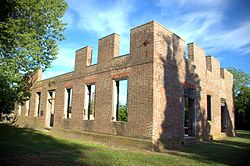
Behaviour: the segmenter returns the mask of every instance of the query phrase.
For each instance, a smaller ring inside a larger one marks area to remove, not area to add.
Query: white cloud
[[[59,54],[57,59],[52,62],[52,68],[47,69],[43,74],[42,79],[45,79],[53,77],[59,75],[69,72],[70,72],[74,70],[75,56],[75,49],[73,48],[62,48],[59,50]]]
[[[217,47],[215,48],[222,50],[222,49],[233,50],[238,50],[238,51],[243,53],[246,54],[250,52],[250,22],[246,22],[234,29],[227,30],[221,31],[212,35],[207,37],[206,41],[208,42],[206,43],[211,43]],[[208,44],[207,44],[208,46],[210,45]]]
[[[174,30],[174,32],[184,38],[187,42],[196,41],[196,40],[204,37],[210,31],[215,27],[220,28],[222,19],[223,21],[223,16],[221,6],[223,6],[224,0],[206,0],[202,1],[188,0],[190,1],[185,0],[179,1],[180,0],[169,1],[159,0],[157,4],[161,9],[162,17],[168,17],[170,18],[169,22],[168,19],[164,24]]]
[[[112,33],[116,33],[120,34],[121,38],[120,48],[122,49],[121,52],[125,54],[125,48],[128,52],[129,48],[129,31],[130,27],[128,17],[133,8],[133,4],[129,1],[125,0],[117,0],[113,3],[107,8],[103,7],[100,3],[103,3],[103,1],[98,3],[99,2],[87,0],[83,2],[81,1],[74,1],[74,0],[69,3],[71,10],[73,10],[77,13],[79,17],[77,20],[76,26],[80,29],[84,31],[87,31],[91,33],[95,33],[99,38],[103,37]]]
[[[239,51],[244,53],[245,54],[250,54],[250,43],[245,47],[244,45],[243,47],[239,49]],[[249,60],[249,62],[250,62],[250,61]]]
[[[181,0],[180,2],[182,6],[187,5],[203,6],[210,7],[208,8],[214,7],[218,7],[220,5],[225,3],[225,0],[199,0],[201,1],[193,0]]]
[[[222,18],[222,15],[219,13],[215,11],[201,11],[197,12],[192,12],[188,13],[183,16],[182,16],[177,20],[175,21],[173,26],[176,33],[183,37],[189,42],[194,41],[201,38],[205,37],[205,34],[207,34],[211,27],[214,26],[218,26],[219,23]]]
[[[76,30],[82,30],[83,33],[92,33],[96,35],[100,38],[113,33],[119,33],[121,38],[120,43],[120,49],[122,54],[128,53],[129,49],[129,31],[130,27],[129,24],[128,17],[132,9],[132,3],[127,0],[117,0],[109,4],[112,4],[106,8],[102,5],[103,1],[89,0],[82,1],[72,0],[68,0],[69,9],[62,18],[63,22],[67,23],[67,29]],[[79,43],[75,45],[72,43],[67,43],[67,47],[60,46],[59,54],[57,59],[52,62],[52,68],[47,70],[43,74],[43,79],[55,76],[56,75],[65,73],[74,70],[75,55],[75,51],[79,48]],[[94,55],[93,60],[95,63],[97,60],[97,56]],[[94,53],[98,51],[95,49]],[[94,49],[98,48],[96,48],[93,46]]]
[[[67,23],[67,24],[66,28],[69,29],[75,28],[74,27],[74,22],[73,15],[68,9],[67,11],[63,17],[62,19],[63,23]]]
[[[208,52],[212,51],[218,53],[224,50],[231,50],[240,52],[245,54],[249,52],[250,48],[250,22],[248,21],[233,29],[229,29],[224,23],[224,13],[228,5],[227,0],[204,0],[200,1],[192,0],[175,0],[171,1],[159,0],[157,4],[161,9],[161,13],[162,17],[170,17],[171,20],[163,22],[163,24],[170,28],[177,34],[184,38],[187,42],[191,42],[195,41],[202,47],[206,48]]]
[[[119,32],[123,33],[129,29],[127,29],[128,25],[128,20],[127,18],[131,9],[130,3],[124,0],[117,0],[118,1],[114,2],[114,5],[106,9],[99,5],[98,6],[94,3],[90,3],[93,1],[83,1],[85,2],[73,1],[73,2],[71,7],[78,13],[80,18],[77,24],[77,26],[81,29],[89,31],[95,31],[101,38],[103,35],[107,35],[107,33]]]
[[[195,0],[170,0],[172,1],[166,0],[158,0],[157,5],[161,7],[167,7],[171,10],[172,9],[174,10],[179,7],[186,7],[194,9],[200,8],[199,9],[207,8],[208,9],[220,7],[222,5],[226,5],[226,0],[199,0],[201,1]],[[180,12],[182,11],[177,11]]]
[[[57,67],[73,68],[74,68],[75,58],[75,53],[76,49],[72,48],[69,48],[65,47],[67,48],[62,48],[59,50],[59,54],[57,58],[57,59],[52,62],[52,66]]]

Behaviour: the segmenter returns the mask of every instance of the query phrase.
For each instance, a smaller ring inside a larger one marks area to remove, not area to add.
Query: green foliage
[[[11,85],[5,77],[0,77],[0,87],[1,85],[0,92],[0,102],[1,106],[0,111],[0,118],[1,116],[1,112],[10,113],[11,109],[13,109],[14,105],[14,104],[13,100],[14,101],[16,97],[15,96],[15,89],[11,88]]]
[[[235,111],[235,124],[237,129],[250,129],[250,87],[249,89],[250,81],[250,75],[246,73],[239,69],[233,68],[235,67],[231,67],[227,69],[233,74],[234,80],[234,91]]]
[[[119,105],[118,112],[118,121],[122,121],[127,122],[128,118],[127,107],[124,105]]]
[[[235,112],[236,123],[236,127],[242,129],[250,129],[250,88],[248,87],[243,87],[239,93],[235,98],[235,106],[236,114]]]
[[[234,80],[234,94],[237,95],[238,95],[243,87],[246,87],[250,85],[250,75],[246,73],[239,69],[237,69],[233,67],[230,67],[226,69],[233,74]]]
[[[1,91],[0,103],[4,108],[0,108],[0,114],[9,110],[9,106],[13,105],[13,103],[17,101],[21,103],[29,95],[27,91],[31,85],[30,78],[39,67],[44,70],[50,66],[51,62],[55,59],[58,52],[57,41],[63,40],[63,34],[61,33],[64,29],[65,25],[60,18],[63,16],[67,8],[67,3],[63,0],[52,1],[44,0],[28,0],[30,1],[22,0],[1,0],[0,25],[0,93]]]

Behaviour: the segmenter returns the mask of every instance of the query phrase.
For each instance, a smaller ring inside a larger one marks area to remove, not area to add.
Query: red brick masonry
[[[92,51],[91,47],[85,47],[76,51],[75,66],[75,71],[57,76],[49,79],[41,80],[41,70],[37,74],[38,80],[31,89],[30,107],[26,104],[22,106],[21,114],[18,118],[17,122],[20,126],[24,126],[36,128],[49,128],[51,125],[51,108],[48,102],[49,96],[48,92],[52,90],[55,92],[53,125],[53,129],[67,129],[71,131],[78,131],[118,136],[122,136],[125,138],[136,138],[145,139],[152,142],[155,146],[183,144],[185,138],[191,137],[197,141],[210,138],[216,139],[228,135],[234,135],[234,127],[233,84],[233,77],[226,69],[222,69],[218,60],[211,56],[206,56],[205,51],[200,47],[194,43],[188,43],[188,59],[184,58],[186,48],[184,40],[155,21],[141,25],[130,30],[130,54],[123,56],[119,56],[119,46],[120,36],[116,33],[99,39],[98,50],[98,64],[91,66]],[[112,121],[114,90],[113,91],[114,80],[124,79],[128,79],[128,94],[127,98],[128,122],[123,122]],[[85,120],[84,116],[85,100],[85,87],[90,84],[95,84],[96,88],[95,98],[94,119],[90,120]],[[65,118],[65,102],[66,88],[72,88],[72,109],[71,118]],[[188,125],[188,137],[185,135],[184,120],[184,111],[185,101],[189,102]],[[211,95],[211,120],[207,120],[207,95]],[[37,92],[41,92],[40,101],[40,115],[36,117],[38,99]]]

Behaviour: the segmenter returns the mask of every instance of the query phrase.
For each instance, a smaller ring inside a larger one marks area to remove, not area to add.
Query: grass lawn
[[[0,125],[0,165],[137,165],[141,165],[145,166],[150,165],[224,165],[236,165],[241,166],[246,165],[250,165],[250,131],[237,131],[237,137],[229,137],[222,141],[217,141],[210,143],[196,144],[178,148],[178,149],[169,151],[168,153],[161,153],[146,151],[137,151],[116,149],[104,145],[87,143],[82,141],[65,139],[54,136],[50,136],[49,134],[29,129],[11,127],[1,124]]]

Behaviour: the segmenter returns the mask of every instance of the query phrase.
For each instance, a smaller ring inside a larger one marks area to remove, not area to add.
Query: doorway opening
[[[184,88],[184,116],[183,120],[184,128],[184,136],[187,137],[191,137],[195,136],[195,90],[188,88]]]
[[[227,110],[226,103],[225,99],[221,99],[221,132],[225,132],[227,128]]]
[[[123,79],[121,80],[113,80],[113,113],[112,120],[115,121],[127,122],[128,120],[127,100],[128,94],[128,81],[127,79]]]
[[[195,121],[195,117],[194,114],[195,116],[194,105],[194,99],[186,97],[184,99],[184,136],[195,136],[195,128],[194,130],[195,124],[194,126]]]
[[[96,87],[95,84],[89,84],[91,85],[86,85],[85,88],[85,98],[84,113],[84,117],[83,115],[84,120],[94,120],[95,114],[95,97],[96,89],[95,91]]]
[[[50,124],[47,126],[52,127],[53,127],[54,123],[54,114],[55,98],[55,90],[50,90],[52,91],[48,91],[48,102],[47,100],[48,104],[48,108],[47,106],[48,110],[48,116],[47,114],[48,119],[47,123]]]

